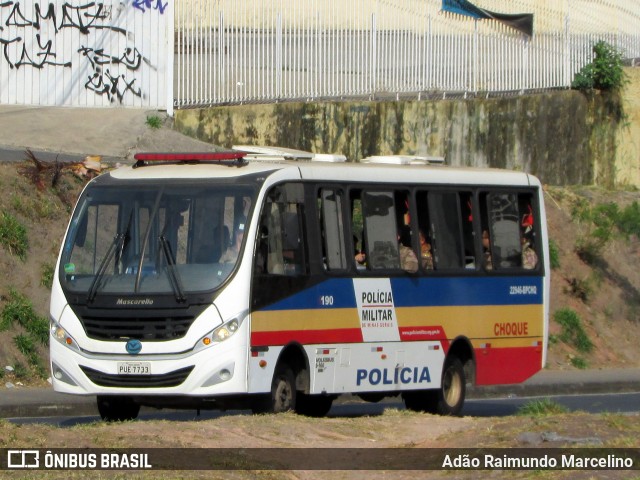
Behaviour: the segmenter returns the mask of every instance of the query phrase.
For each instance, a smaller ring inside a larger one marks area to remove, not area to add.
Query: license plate
[[[150,362],[118,362],[117,365],[118,375],[151,375],[151,367]]]

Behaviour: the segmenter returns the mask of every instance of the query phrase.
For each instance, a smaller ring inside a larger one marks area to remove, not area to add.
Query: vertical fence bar
[[[275,73],[276,77],[275,88],[275,97],[279,99],[283,97],[282,84],[283,65],[282,60],[283,31],[282,26],[282,14],[279,10],[276,17],[275,48],[276,48],[275,63]]]

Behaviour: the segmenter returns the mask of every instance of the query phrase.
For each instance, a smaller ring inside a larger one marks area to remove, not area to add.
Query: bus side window
[[[454,192],[428,192],[428,199],[429,217],[431,221],[431,231],[434,262],[438,269],[457,269],[464,268],[464,254],[463,231],[461,221],[461,210],[458,193]]]
[[[488,193],[481,193],[479,196],[480,216],[481,238],[481,247],[482,255],[480,264],[481,268],[487,271],[493,271],[493,263],[492,246],[489,222],[488,207]]]
[[[432,238],[431,227],[429,219],[427,196],[427,192],[418,192],[416,196],[417,214],[419,232],[420,265],[425,270],[433,270],[435,267],[433,259],[432,244]]]
[[[294,275],[306,273],[306,262],[304,252],[302,203],[295,202],[288,202],[284,193],[286,187],[276,187],[270,193],[265,205],[259,226],[255,265],[256,272],[278,275]]]
[[[320,191],[321,207],[321,226],[325,267],[330,270],[343,270],[348,268],[345,241],[345,235],[343,217],[342,213],[343,209],[343,194],[340,190],[334,189],[323,189]]]
[[[472,196],[470,192],[461,192],[459,195],[459,200],[462,229],[462,234],[464,254],[464,260],[465,268],[470,269],[475,269],[476,265],[475,254],[475,248],[473,222],[473,213]]]
[[[522,268],[529,270],[537,269],[538,264],[537,243],[536,241],[537,233],[535,217],[533,207],[533,195],[529,194],[518,194],[518,207],[520,215],[520,237],[522,248]]]
[[[522,267],[522,253],[518,204],[518,196],[514,193],[499,192],[484,194],[480,196],[482,207],[487,209],[481,215],[482,219],[481,223],[487,222],[488,230],[482,225],[484,235],[488,234],[490,241],[490,255],[492,267],[498,269]]]
[[[365,242],[367,262],[370,269],[400,269],[400,262],[398,243],[398,234],[397,230],[398,224],[396,220],[393,192],[375,192],[369,191],[362,194],[362,210],[366,242]]]

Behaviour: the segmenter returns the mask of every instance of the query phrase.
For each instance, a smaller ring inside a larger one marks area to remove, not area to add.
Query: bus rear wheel
[[[327,395],[318,395],[298,394],[296,401],[296,413],[311,417],[324,417],[331,409],[334,397]]]
[[[134,402],[131,398],[119,396],[103,396],[99,395],[97,398],[97,407],[102,420],[109,422],[118,422],[134,420],[139,416],[140,405]]]
[[[441,384],[441,387],[438,392],[438,401],[436,407],[437,414],[445,415],[458,415],[462,409],[464,402],[466,391],[466,382],[463,365],[459,359],[454,357],[445,361]]]
[[[464,402],[466,391],[466,383],[463,365],[458,358],[453,357],[446,360],[444,365],[441,383],[441,387],[436,390],[406,391],[403,395],[406,408],[411,410],[444,415],[458,415],[462,409]]]
[[[291,411],[296,408],[296,400],[295,377],[291,369],[286,365],[277,365],[272,382],[270,394],[259,397],[252,407],[253,413],[279,413]]]

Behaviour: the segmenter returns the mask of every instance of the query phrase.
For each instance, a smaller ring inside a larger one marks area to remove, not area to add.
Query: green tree
[[[625,84],[625,74],[623,68],[623,57],[621,52],[615,47],[606,42],[601,40],[596,43],[593,48],[594,58],[592,62],[586,65],[576,74],[572,83],[572,88],[584,91],[594,89],[612,91],[617,91]]]

